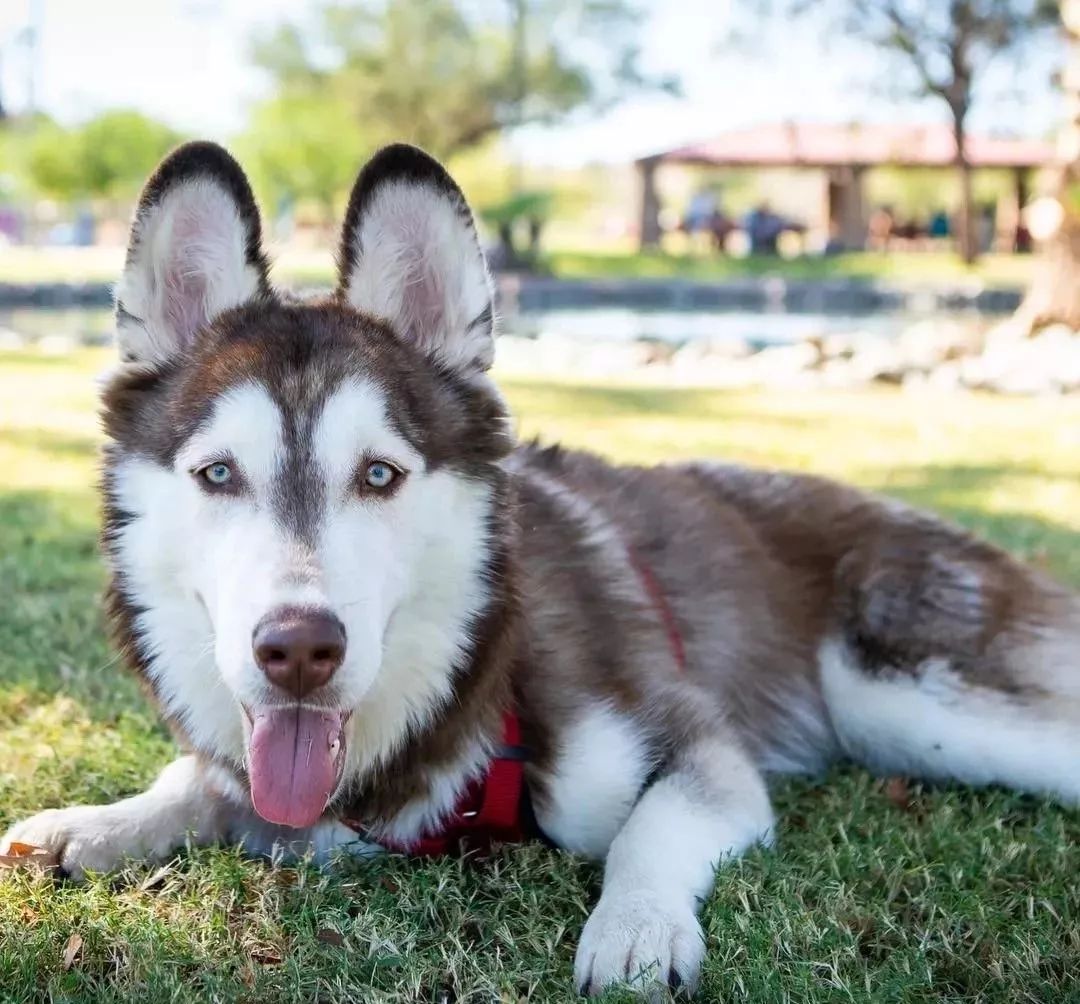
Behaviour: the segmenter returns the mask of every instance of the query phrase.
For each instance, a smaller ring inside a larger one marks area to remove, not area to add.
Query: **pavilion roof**
[[[955,157],[955,143],[950,125],[882,125],[791,123],[776,123],[731,131],[704,142],[690,144],[646,157],[641,160],[718,167],[813,167],[894,165],[916,167],[936,167],[952,165]],[[970,133],[967,139],[968,157],[973,167],[1030,168],[1050,163],[1054,156],[1054,145],[1047,141]]]

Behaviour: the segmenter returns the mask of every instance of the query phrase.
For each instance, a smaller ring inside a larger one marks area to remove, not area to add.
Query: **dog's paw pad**
[[[703,932],[692,909],[654,894],[635,893],[603,896],[585,926],[579,944],[575,965],[575,983],[582,994],[598,994],[612,984],[627,985],[643,993],[651,1000],[664,1000],[674,991],[692,993],[696,985],[704,952]]]

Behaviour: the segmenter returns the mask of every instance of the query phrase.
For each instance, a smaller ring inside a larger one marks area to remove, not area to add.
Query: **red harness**
[[[521,727],[516,713],[509,709],[504,715],[502,745],[490,762],[485,773],[471,782],[459,800],[452,814],[445,819],[440,832],[407,845],[398,845],[381,838],[378,842],[390,850],[413,855],[436,856],[448,853],[466,841],[482,844],[494,842],[519,842],[532,835],[531,811],[526,808],[524,771],[528,751],[521,745]],[[628,548],[629,559],[664,626],[674,662],[680,671],[685,670],[686,660],[684,643],[675,615],[651,569],[632,548]],[[342,822],[363,833],[364,825],[343,817]]]

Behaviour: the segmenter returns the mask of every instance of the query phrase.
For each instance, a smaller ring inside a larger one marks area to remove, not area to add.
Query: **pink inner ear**
[[[447,291],[441,275],[419,254],[409,263],[402,306],[403,313],[407,319],[405,327],[409,334],[425,349],[431,349],[442,331],[445,319]]]
[[[175,333],[181,349],[189,349],[196,333],[207,321],[205,306],[206,294],[206,278],[197,272],[192,272],[183,260],[172,259],[165,274],[166,317],[171,330]]]
[[[163,275],[166,319],[177,339],[181,349],[190,348],[196,334],[210,320],[210,283],[223,281],[224,262],[222,257],[231,250],[232,238],[230,227],[235,221],[215,218],[212,214],[193,207],[183,207],[176,212],[170,237],[169,255]]]

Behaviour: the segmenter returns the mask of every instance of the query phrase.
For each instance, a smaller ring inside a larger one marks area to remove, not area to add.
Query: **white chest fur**
[[[553,771],[546,784],[547,798],[537,806],[537,821],[545,834],[562,848],[596,858],[604,857],[611,842],[629,815],[654,765],[650,756],[648,738],[637,723],[606,705],[595,705],[566,727],[558,739],[558,751]]]

